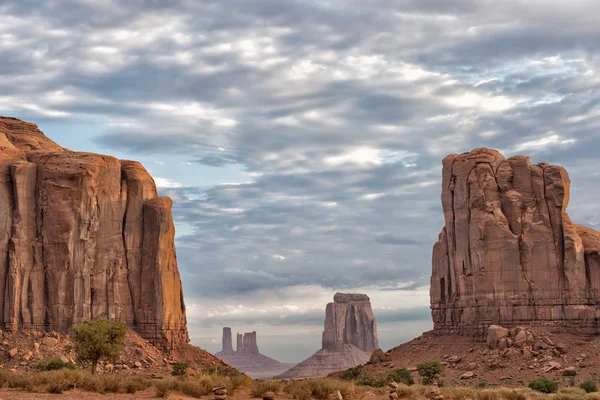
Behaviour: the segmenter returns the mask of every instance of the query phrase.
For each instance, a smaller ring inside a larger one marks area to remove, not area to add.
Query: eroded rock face
[[[305,378],[303,377],[325,376],[330,373],[353,367],[368,362],[373,352],[378,349],[377,325],[372,309],[369,297],[363,294],[351,294],[337,293],[334,297],[334,302],[327,305],[326,310],[325,326],[322,343],[322,349],[309,358],[300,363],[288,371],[276,377],[278,379]]]
[[[139,163],[97,154],[74,152],[64,149],[43,135],[35,125],[11,118],[0,117],[0,294],[0,325],[9,330],[25,329],[68,331],[72,325],[83,320],[103,317],[125,321],[144,337],[163,349],[171,349],[188,341],[184,303],[174,246],[174,228],[171,212],[172,200],[158,197],[153,179]]]
[[[518,156],[507,159],[497,151],[483,148],[459,155],[450,155],[443,160],[442,202],[445,220],[445,225],[433,250],[433,271],[431,281],[431,306],[435,330],[442,333],[459,332],[483,333],[490,324],[507,326],[550,321],[556,325],[562,324],[585,330],[596,330],[594,320],[600,317],[600,312],[594,308],[599,304],[600,273],[600,233],[572,223],[566,211],[569,200],[569,176],[564,168],[544,163],[532,165],[528,157]]]

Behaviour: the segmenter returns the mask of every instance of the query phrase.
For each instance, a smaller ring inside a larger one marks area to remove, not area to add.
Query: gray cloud
[[[541,1],[459,1],[377,0],[368,4],[350,0],[340,2],[259,0],[98,2],[68,1],[2,1],[0,35],[0,114],[15,114],[41,124],[93,123],[103,128],[90,145],[135,156],[169,156],[214,169],[215,174],[233,165],[242,167],[248,179],[228,185],[163,189],[176,199],[174,211],[178,224],[186,226],[186,234],[178,237],[178,253],[186,294],[202,300],[221,296],[226,300],[305,285],[318,285],[331,290],[371,287],[401,293],[427,285],[430,268],[430,249],[443,223],[439,197],[441,157],[483,146],[501,149],[507,155],[530,154],[535,162],[546,161],[565,165],[571,173],[573,194],[570,214],[576,222],[599,226],[595,167],[600,136],[600,77],[598,1],[557,1],[553,8]],[[397,310],[379,320],[397,322],[410,317]],[[315,323],[309,312],[299,320],[279,323]]]

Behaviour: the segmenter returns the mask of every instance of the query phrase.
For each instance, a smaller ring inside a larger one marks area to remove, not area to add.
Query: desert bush
[[[278,381],[256,381],[251,391],[251,397],[259,397],[263,394],[270,391],[276,393],[281,393],[283,390],[283,384]]]
[[[154,384],[156,391],[156,396],[162,398],[167,398],[172,391],[178,389],[178,381],[173,378],[168,377],[157,381]]]
[[[354,380],[358,379],[361,375],[364,367],[361,365],[354,367],[348,369],[343,372],[340,378],[343,380]]]
[[[448,398],[452,400],[462,400],[475,399],[477,396],[477,392],[475,389],[467,387],[455,387],[451,388],[447,388],[443,389],[442,393]]]
[[[151,384],[147,379],[141,378],[129,378],[125,383],[125,392],[129,394],[134,394],[139,391],[142,391],[146,389],[151,386]]]
[[[187,362],[174,362],[172,366],[172,370],[171,374],[174,376],[183,376],[187,374],[187,370],[189,367],[189,363]]]
[[[329,378],[317,378],[313,379],[308,379],[300,381],[292,381],[284,387],[284,392],[294,399],[299,400],[308,400],[312,397],[316,399],[326,399],[332,393],[337,390],[339,390],[344,398],[352,398],[355,393],[355,387],[352,383],[340,380]]]
[[[405,368],[401,368],[393,371],[388,374],[387,377],[388,382],[392,380],[398,383],[409,385],[409,386],[414,384],[414,381],[411,372],[409,371]]]
[[[598,388],[596,384],[593,380],[585,380],[579,387],[582,389],[587,393],[591,393],[598,392]]]
[[[103,318],[95,320],[87,320],[80,324],[77,324],[72,327],[72,338],[75,352],[79,361],[84,362],[90,362],[92,366],[91,373],[95,374],[97,365],[100,360],[113,361],[120,355],[122,345],[126,332],[127,326],[125,322],[119,321],[113,321]]]
[[[529,383],[528,387],[533,390],[543,393],[555,393],[559,387],[559,383],[551,380],[544,376],[540,376],[536,378]]]
[[[479,400],[499,400],[501,396],[500,395],[498,391],[494,389],[484,389],[486,390],[481,390],[477,391],[476,395],[476,399]]]
[[[75,365],[71,362],[64,362],[60,360],[51,360],[49,361],[41,361],[37,363],[35,367],[37,371],[51,371],[65,369],[70,369],[75,370]]]
[[[356,382],[359,385],[372,387],[377,388],[381,388],[386,386],[389,382],[386,375],[377,375],[375,376],[364,376],[359,378]]]
[[[444,367],[440,362],[433,360],[427,360],[417,365],[417,371],[421,377],[423,385],[429,385],[436,381],[439,377],[442,372]]]
[[[586,395],[585,395],[584,399],[587,400],[600,400],[600,393],[596,392],[592,393],[590,393]]]
[[[185,394],[191,397],[199,398],[207,395],[211,393],[213,387],[211,379],[184,379],[179,385],[181,391]]]
[[[407,384],[400,384],[396,391],[397,395],[398,395],[399,399],[407,399],[411,400],[417,398],[417,393],[414,387],[406,385]]]
[[[499,388],[498,392],[500,396],[503,400],[527,400],[527,396],[521,391],[513,389],[505,388]]]

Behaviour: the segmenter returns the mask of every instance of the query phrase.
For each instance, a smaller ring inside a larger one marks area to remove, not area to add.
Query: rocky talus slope
[[[104,317],[125,321],[143,337],[161,349],[170,350],[187,343],[186,315],[174,244],[174,229],[170,198],[158,197],[155,182],[139,162],[124,161],[105,155],[69,151],[50,140],[33,124],[6,117],[0,117],[0,327],[6,331],[31,330],[67,333],[72,325],[86,319]]]
[[[378,349],[377,325],[372,309],[369,297],[363,294],[351,294],[337,293],[334,297],[334,302],[327,305],[326,311],[325,326],[322,343],[322,349],[309,358],[275,378],[282,379],[299,378],[319,376],[325,376],[331,373],[366,363],[370,358],[374,350]]]
[[[431,305],[435,331],[439,333],[483,334],[492,323],[509,327],[536,324],[549,325],[557,329],[563,326],[582,333],[598,333],[600,327],[597,322],[600,317],[600,232],[572,223],[567,213],[570,182],[567,171],[559,166],[542,163],[533,166],[528,157],[520,156],[506,158],[497,151],[483,148],[459,155],[450,155],[443,160],[442,202],[445,220],[445,225],[433,250],[433,270],[431,280]]]
[[[243,334],[237,334],[237,340],[236,351],[233,350],[231,327],[223,327],[222,350],[214,355],[254,379],[269,379],[293,367],[295,364],[282,363],[265,355],[260,353],[257,342],[257,332],[251,332]]]

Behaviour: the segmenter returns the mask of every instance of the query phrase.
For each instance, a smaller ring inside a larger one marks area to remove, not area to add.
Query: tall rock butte
[[[154,181],[140,163],[97,154],[68,151],[49,139],[33,124],[6,117],[0,117],[0,326],[7,330],[30,329],[68,332],[72,325],[83,320],[103,317],[125,321],[143,337],[162,349],[169,350],[189,341],[186,326],[186,315],[174,244],[174,227],[171,213],[172,201],[165,197],[158,197]]]
[[[564,168],[544,163],[532,165],[528,157],[518,156],[507,159],[495,150],[482,148],[458,155],[450,155],[443,160],[442,202],[445,220],[445,225],[433,250],[433,268],[431,280],[431,306],[435,332],[480,334],[492,323],[504,326],[538,323],[597,333],[600,314],[600,233],[592,229],[573,224],[566,211],[569,200],[570,177]]]
[[[334,297],[334,302],[327,305],[325,323],[322,342],[322,348],[312,356],[275,378],[281,379],[302,378],[306,377],[325,376],[330,373],[342,370],[366,363],[370,358],[374,350],[378,349],[377,325],[372,309],[369,297],[363,294],[351,294],[337,293]]]

